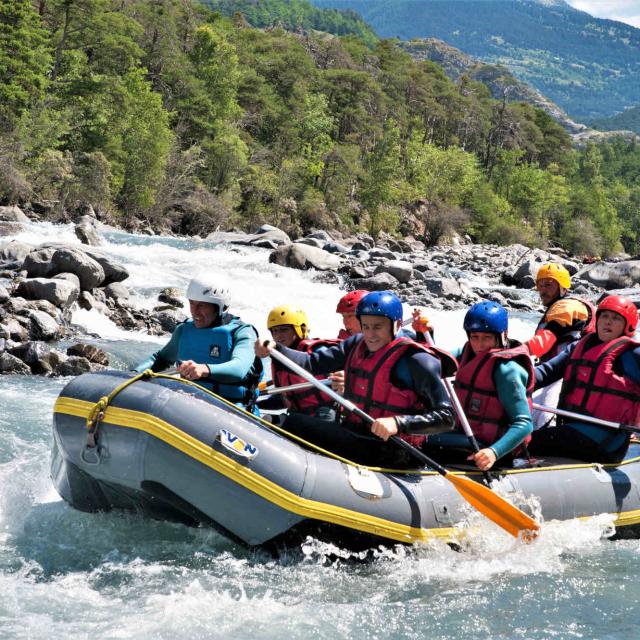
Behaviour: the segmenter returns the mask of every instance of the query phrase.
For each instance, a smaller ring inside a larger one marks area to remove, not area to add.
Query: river
[[[313,539],[275,559],[259,551],[245,550],[211,530],[149,520],[126,513],[88,514],[75,511],[59,499],[49,480],[52,405],[67,380],[2,375],[0,387],[0,638],[164,638],[172,640],[205,638],[370,639],[608,638],[636,640],[640,623],[639,541],[608,541],[609,520],[548,524],[537,542],[525,546],[485,523],[461,553],[439,542],[420,547],[379,550],[372,561],[363,562]],[[138,236],[108,231],[104,250],[125,265],[132,275],[126,282],[140,306],[153,306],[160,289],[170,285],[184,288],[194,272],[208,270],[228,280],[231,290],[232,310],[266,334],[266,314],[273,305],[294,301],[306,309],[314,336],[335,336],[340,324],[334,308],[341,293],[337,286],[313,282],[313,274],[269,265],[267,251],[179,239]],[[165,340],[122,331],[98,313],[77,311],[73,320],[102,337],[93,341],[109,353],[114,367],[126,369],[155,349]],[[462,343],[462,311],[432,313],[439,343],[449,348]],[[34,244],[49,241],[77,243],[72,227],[32,223],[17,239]],[[532,331],[532,318],[518,317],[511,324],[512,337],[523,337]]]

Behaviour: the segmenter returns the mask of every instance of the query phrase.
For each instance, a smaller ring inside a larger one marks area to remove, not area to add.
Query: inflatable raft
[[[63,389],[54,408],[54,439],[51,471],[54,484],[64,500],[82,511],[133,510],[153,517],[215,527],[228,536],[249,546],[293,543],[312,535],[352,549],[391,543],[413,543],[435,537],[455,540],[471,509],[449,481],[435,473],[419,469],[413,472],[365,468],[289,439],[271,425],[188,382],[154,374],[132,378],[123,372],[110,371],[80,375]],[[528,504],[539,504],[542,521],[588,518],[601,514],[614,514],[617,536],[640,537],[640,445],[631,445],[628,458],[619,465],[603,465],[564,460],[537,461],[536,465],[500,472],[500,493],[526,512]],[[481,482],[483,477],[469,469],[468,476]]]

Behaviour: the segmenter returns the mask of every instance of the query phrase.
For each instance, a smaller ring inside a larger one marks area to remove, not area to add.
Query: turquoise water
[[[278,558],[239,547],[213,531],[142,519],[133,513],[86,514],[74,510],[60,500],[48,479],[52,406],[65,380],[0,376],[0,639],[9,638],[281,638],[399,639],[404,638],[597,638],[634,639],[638,637],[640,584],[636,577],[640,556],[639,541],[610,541],[602,537],[611,523],[605,517],[600,522],[548,524],[537,542],[525,547],[477,516],[478,533],[460,553],[439,542],[417,548],[380,550],[366,563],[314,539]],[[266,253],[113,234],[106,249],[132,269],[131,283],[141,304],[151,305],[159,287],[184,286],[194,268],[213,268],[232,279],[234,303],[263,332],[267,309],[288,296],[307,307],[320,335],[334,335],[338,325],[333,309],[339,293],[337,287],[312,283],[312,274],[284,270],[267,264]],[[101,317],[80,312],[75,319],[104,337],[97,342],[112,354],[116,366],[125,368],[159,346],[159,341],[122,332]],[[459,342],[462,312],[433,314],[440,340],[447,347]],[[28,234],[32,243],[52,237],[69,241],[70,228],[34,225]],[[532,330],[530,318],[513,322],[515,333]]]

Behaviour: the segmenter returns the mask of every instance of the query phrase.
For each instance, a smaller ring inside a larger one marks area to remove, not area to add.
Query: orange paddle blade
[[[445,477],[454,485],[457,490],[468,502],[489,519],[515,537],[522,535],[523,540],[530,542],[537,537],[540,528],[537,522],[528,515],[488,488],[464,476],[457,476],[447,472]]]

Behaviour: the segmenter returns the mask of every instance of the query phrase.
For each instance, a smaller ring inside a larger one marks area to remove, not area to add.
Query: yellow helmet
[[[558,263],[552,262],[542,264],[536,275],[536,282],[542,279],[551,279],[556,281],[564,289],[569,289],[571,286],[571,279],[569,271],[564,267]]]
[[[308,336],[308,321],[305,311],[299,307],[291,305],[283,305],[273,308],[269,313],[266,327],[270,330],[274,327],[282,325],[292,325],[297,335],[301,339],[306,339]]]

